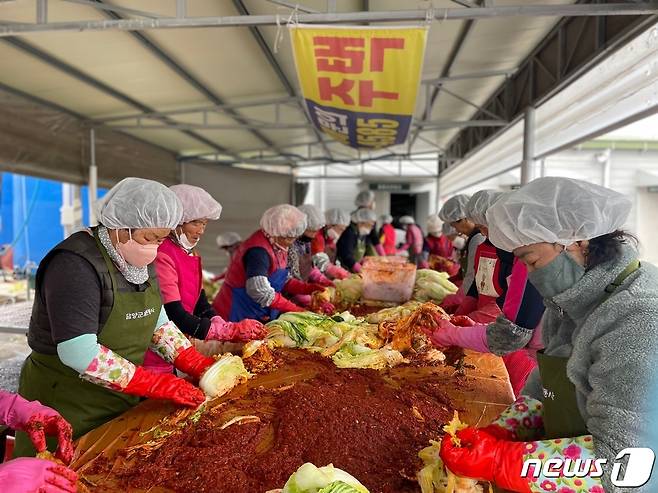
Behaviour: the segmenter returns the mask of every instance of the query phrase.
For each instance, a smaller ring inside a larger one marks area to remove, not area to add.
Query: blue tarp
[[[60,208],[62,204],[62,183],[44,179],[10,173],[0,173],[0,245],[13,244],[14,252],[14,264],[22,268],[29,262],[39,263],[48,251],[64,238],[64,230],[60,223]],[[88,187],[84,186],[81,190],[81,198],[83,210],[83,224],[87,226],[89,217],[88,204]],[[99,189],[98,194],[99,198],[106,194],[107,189]]]

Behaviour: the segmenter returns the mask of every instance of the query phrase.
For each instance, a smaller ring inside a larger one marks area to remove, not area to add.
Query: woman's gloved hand
[[[349,272],[342,268],[333,264],[329,264],[326,269],[326,274],[332,278],[341,280],[349,277]]]
[[[313,283],[308,283],[301,281],[297,279],[289,279],[284,286],[284,290],[288,293],[294,295],[308,295],[312,294],[317,291],[323,291],[326,287],[319,284]]]
[[[281,293],[276,293],[273,301],[269,307],[284,313],[287,312],[302,312],[306,310],[285,298]]]
[[[78,479],[77,474],[69,468],[56,464],[51,461],[34,458],[22,457],[0,464],[0,484],[3,493],[75,493],[77,489],[76,483]]]
[[[154,373],[137,366],[133,377],[128,384],[122,391],[127,394],[150,398],[169,400],[181,405],[189,407],[196,407],[205,401],[205,395],[203,391],[189,382],[176,376],[172,373]],[[212,358],[208,358],[213,362]]]
[[[322,273],[318,268],[313,268],[310,273],[308,279],[310,283],[318,284],[324,287],[333,287],[334,283],[325,276]]]
[[[245,342],[252,340],[261,339],[267,335],[267,330],[261,322],[251,319],[246,319],[239,322],[228,322],[218,316],[211,318],[211,325],[205,340]]]
[[[449,470],[458,475],[492,482],[501,488],[516,492],[530,493],[529,481],[521,476],[526,446],[525,442],[514,442],[498,439],[482,429],[469,427],[456,433],[461,442],[460,446],[454,445],[451,435],[445,435],[442,441],[440,455],[445,465]]]
[[[37,452],[42,452],[46,450],[46,436],[55,436],[58,440],[58,445],[55,456],[66,464],[70,463],[73,457],[74,449],[72,442],[72,429],[70,424],[55,410],[36,401],[29,401],[17,394],[0,392],[0,421],[13,429],[23,431],[27,433]]]
[[[489,352],[486,333],[486,325],[463,327],[457,326],[447,320],[439,320],[438,326],[430,336],[432,343],[438,347],[443,347],[456,346],[480,352]]]
[[[358,262],[357,262],[353,265],[352,269],[354,273],[360,273],[362,269],[362,265]]]

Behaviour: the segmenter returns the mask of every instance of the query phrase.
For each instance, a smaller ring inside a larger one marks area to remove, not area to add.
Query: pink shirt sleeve
[[[181,297],[179,287],[178,273],[176,269],[173,261],[170,256],[160,251],[158,251],[155,264],[158,277],[163,304],[175,301],[180,301]]]
[[[526,265],[516,259],[515,258],[511,274],[508,280],[508,288],[503,307],[503,313],[507,319],[514,322],[516,319],[522,304],[528,275]]]

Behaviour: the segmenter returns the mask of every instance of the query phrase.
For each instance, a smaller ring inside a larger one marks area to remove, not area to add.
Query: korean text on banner
[[[404,27],[382,28],[360,27],[338,27],[295,25],[290,27],[290,31],[298,78],[313,123],[317,128],[345,145],[361,149],[376,149],[404,143],[410,131],[421,74],[427,35],[427,27]]]

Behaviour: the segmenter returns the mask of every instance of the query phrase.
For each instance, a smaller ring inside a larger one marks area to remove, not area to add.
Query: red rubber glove
[[[456,293],[458,294],[451,294],[445,297],[442,302],[440,306],[447,312],[452,313],[458,309],[463,299],[463,295]]]
[[[156,374],[137,366],[134,376],[122,392],[127,394],[150,398],[170,400],[178,404],[190,407],[196,407],[205,401],[205,395],[203,391],[185,380],[176,376],[171,373]]]
[[[2,493],[76,493],[78,475],[70,469],[47,460],[30,457],[22,457],[0,464],[0,483]]]
[[[17,394],[0,391],[0,424],[5,424],[11,428],[23,431],[27,433],[37,452],[42,452],[46,450],[46,436],[55,436],[58,440],[58,445],[55,455],[67,465],[71,462],[74,452],[72,441],[72,429],[70,424],[55,410],[36,401],[29,401]]]
[[[293,303],[287,299],[282,295],[276,292],[274,300],[269,307],[282,312],[302,312],[306,310]]]
[[[445,434],[441,445],[440,456],[447,468],[459,476],[468,477],[492,482],[502,489],[523,493],[531,493],[527,479],[522,478],[521,474],[526,446],[526,442],[514,442],[498,439],[482,429],[469,427],[456,433],[461,442],[461,446],[455,446],[450,436]]]
[[[312,283],[308,283],[301,281],[297,279],[289,279],[286,283],[283,290],[290,294],[295,295],[309,295],[317,291],[322,291],[326,288],[320,284]]]
[[[450,322],[454,325],[460,327],[469,327],[477,325],[477,323],[467,316],[463,315],[455,315],[450,317]]]
[[[208,367],[215,363],[215,359],[211,357],[207,357],[197,351],[194,347],[190,346],[179,353],[174,361],[174,367],[195,379],[198,380]]]

